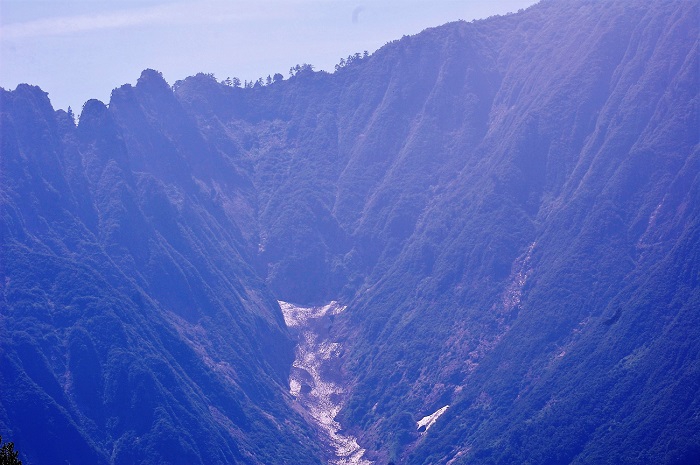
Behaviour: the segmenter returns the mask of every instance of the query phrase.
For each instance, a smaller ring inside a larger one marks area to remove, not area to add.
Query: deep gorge
[[[204,73],[168,84],[157,70],[145,69],[135,84],[115,88],[109,102],[87,101],[77,122],[63,110],[54,109],[45,91],[27,84],[0,92],[0,284],[0,433],[14,441],[27,463],[333,463],[343,464],[598,463],[693,463],[700,460],[698,310],[700,306],[700,141],[697,1],[657,0],[644,3],[549,0],[518,13],[471,22],[454,22],[397,40],[331,74],[306,70],[268,85],[240,89]],[[300,332],[291,315],[319,312],[308,342],[331,360],[328,380],[299,358]],[[330,410],[314,415],[300,407],[300,396],[314,397],[314,386],[326,386]]]

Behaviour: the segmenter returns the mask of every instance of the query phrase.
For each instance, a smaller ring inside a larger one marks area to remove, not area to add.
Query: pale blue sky
[[[287,76],[288,68],[298,63],[311,63],[318,69],[332,71],[340,57],[367,50],[371,53],[389,41],[458,19],[470,20],[513,11],[530,6],[535,0],[186,0],[175,1],[154,0],[0,0],[0,86],[10,90],[23,82],[38,85],[47,92],[55,108],[66,108],[70,105],[78,114],[85,100],[96,98],[108,102],[111,90],[125,83],[134,83],[144,68],[159,69],[170,84],[198,72],[213,72],[218,79],[236,76],[243,80],[251,80],[279,72]]]

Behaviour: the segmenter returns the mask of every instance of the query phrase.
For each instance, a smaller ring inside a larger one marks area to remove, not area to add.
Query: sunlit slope
[[[378,449],[380,460],[403,456],[417,463],[502,461],[635,463],[685,461],[697,456],[697,304],[698,92],[697,5],[690,2],[654,2],[645,6],[623,2],[547,2],[518,15],[469,24],[456,23],[387,45],[370,57],[331,76],[306,74],[269,88],[245,92],[219,87],[214,100],[204,76],[185,81],[175,93],[207,122],[209,139],[234,131],[240,151],[251,154],[258,191],[260,258],[268,281],[280,298],[311,303],[341,296],[351,299],[337,336],[348,338],[347,368],[355,375],[354,393],[341,417],[365,435],[365,447]],[[454,405],[425,437],[418,434],[416,421],[448,404]]]

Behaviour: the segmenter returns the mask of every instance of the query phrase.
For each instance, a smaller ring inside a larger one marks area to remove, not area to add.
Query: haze
[[[161,71],[169,83],[200,72],[213,72],[219,80],[236,76],[243,80],[252,80],[279,72],[287,76],[289,67],[299,63],[311,63],[318,69],[332,71],[340,57],[367,50],[371,53],[389,41],[458,19],[471,20],[514,11],[534,4],[534,0],[507,0],[496,2],[469,0],[368,1],[280,0],[203,1],[189,0],[176,2],[159,0],[119,1],[63,0],[51,1],[1,0],[0,5],[0,86],[10,90],[25,82],[39,86],[48,93],[54,107],[66,109],[69,105],[78,113],[84,102],[91,98],[108,101],[111,90],[125,83],[134,83],[143,68],[153,68]]]

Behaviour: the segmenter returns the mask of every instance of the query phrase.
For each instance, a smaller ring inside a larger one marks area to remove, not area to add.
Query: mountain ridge
[[[328,323],[329,340],[339,341],[348,397],[337,419],[376,463],[688,463],[699,457],[697,359],[698,257],[700,162],[697,2],[659,0],[643,5],[620,1],[546,1],[517,14],[469,23],[452,23],[398,40],[332,74],[301,71],[289,79],[250,89],[231,88],[202,73],[169,86],[156,70],[145,70],[137,82],[114,90],[109,103],[87,101],[76,129],[65,112],[53,112],[45,93],[31,85],[0,93],[2,116],[2,227],[5,286],[3,304],[3,385],[13,394],[28,385],[36,400],[3,400],[0,421],[33,451],[32,425],[18,422],[20,405],[48,403],[76,434],[74,460],[107,463],[145,460],[262,463],[281,456],[289,462],[330,460],[333,452],[318,444],[287,384],[295,350],[276,300],[311,306],[339,299],[348,309]],[[417,421],[450,405],[423,435]],[[67,454],[55,439],[44,454]],[[35,455],[33,461],[50,462],[50,455]],[[136,411],[157,412],[142,419]]]

